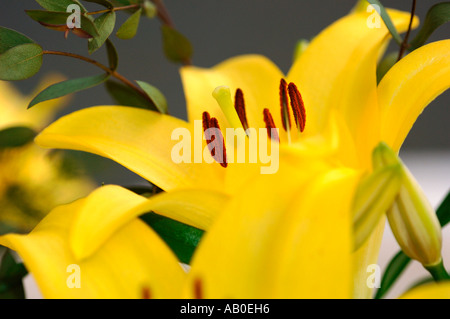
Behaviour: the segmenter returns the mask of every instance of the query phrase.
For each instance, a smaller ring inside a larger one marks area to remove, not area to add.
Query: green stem
[[[435,265],[431,266],[425,266],[425,268],[429,271],[433,278],[436,282],[447,280],[450,280],[450,277],[445,268],[443,264],[443,263],[442,259],[441,262]]]

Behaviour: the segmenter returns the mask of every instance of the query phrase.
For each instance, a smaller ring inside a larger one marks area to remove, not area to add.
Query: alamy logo
[[[66,13],[67,12],[72,14],[68,16],[66,23],[68,28],[72,29],[77,28],[81,28],[81,10],[80,6],[75,4],[72,4],[67,7]]]
[[[381,10],[380,6],[373,4],[367,6],[367,11],[368,13],[372,13],[367,19],[367,24],[368,28],[373,29],[378,28],[376,29],[381,28],[382,23],[381,20],[381,15],[380,17]]]
[[[68,277],[66,281],[66,284],[68,288],[81,288],[81,270],[79,265],[75,264],[67,265],[66,272],[71,273]]]

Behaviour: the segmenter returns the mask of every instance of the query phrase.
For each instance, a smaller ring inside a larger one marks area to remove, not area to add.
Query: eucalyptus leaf
[[[49,100],[61,97],[66,95],[84,90],[94,87],[106,81],[110,76],[109,74],[102,74],[100,75],[92,76],[75,79],[68,80],[58,83],[52,85],[48,87],[42,91],[29,103],[28,108],[30,108],[39,103]]]
[[[164,24],[161,28],[163,41],[163,46],[164,52],[167,58],[171,61],[177,63],[184,63],[190,59],[192,55],[193,51],[192,45],[186,37],[178,31]]]
[[[143,89],[153,102],[155,106],[160,113],[167,114],[168,108],[166,99],[159,89],[143,81],[136,81],[139,86]]]
[[[379,299],[383,297],[389,290],[395,282],[400,276],[403,272],[411,260],[411,259],[401,251],[399,251],[390,262],[387,267],[383,275],[380,287],[377,291],[375,298]],[[450,191],[445,198],[439,206],[436,212],[439,221],[442,227],[446,226],[450,221]]]
[[[148,213],[141,216],[140,218],[154,230],[168,245],[182,263],[189,264],[197,246],[204,233],[204,231],[194,227],[187,225],[166,217],[152,213]]]
[[[48,11],[36,10],[25,10],[28,16],[29,16],[34,20],[41,23],[51,25],[67,25],[67,18],[73,13],[61,12]],[[80,15],[80,23],[81,29],[85,31],[92,36],[96,36],[100,34],[99,33],[94,23],[91,19],[86,17],[85,15]]]
[[[370,4],[378,6],[380,10],[380,15],[393,38],[397,43],[397,44],[401,45],[403,41],[388,14],[386,10],[379,0],[367,0]]]
[[[109,66],[112,71],[114,71],[117,69],[118,65],[118,59],[119,59],[117,51],[111,40],[107,39],[106,42],[106,46],[108,58]]]
[[[136,91],[125,85],[111,80],[105,81],[105,86],[107,90],[110,95],[115,101],[119,105],[136,107],[140,108],[153,110],[157,110],[154,104],[148,99],[136,92]]]
[[[37,3],[41,5],[44,9],[51,11],[64,12],[66,12],[69,6],[74,4],[79,6],[81,10],[80,11],[84,13],[86,10],[80,2],[76,0],[36,0]]]
[[[435,5],[430,8],[427,14],[420,30],[410,44],[410,52],[418,48],[424,44],[432,33],[438,28],[442,25],[450,21],[450,2],[443,2]]]
[[[35,43],[35,42],[26,36],[14,30],[3,27],[0,27],[0,54],[1,54],[16,46],[23,44]]]
[[[0,130],[0,150],[7,148],[20,147],[25,145],[33,141],[34,137],[36,136],[36,132],[32,129],[28,127],[22,126],[13,126],[15,127],[10,127]]]
[[[134,37],[136,35],[141,17],[142,9],[140,8],[127,19],[118,30],[116,34],[116,36],[120,38],[121,39],[130,39]]]
[[[99,34],[93,38],[88,40],[88,45],[89,53],[92,54],[102,46],[108,38],[112,32],[115,26],[116,16],[115,12],[107,12],[95,19],[95,25],[97,29]]]
[[[38,72],[42,66],[43,58],[43,51],[42,47],[34,43],[28,43],[26,44],[18,45],[1,54],[0,55],[0,80],[5,80],[9,81],[18,80],[23,80],[29,78]]]

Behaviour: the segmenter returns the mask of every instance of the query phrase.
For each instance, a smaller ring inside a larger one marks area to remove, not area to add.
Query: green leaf
[[[25,145],[33,141],[34,137],[36,136],[36,132],[29,127],[19,126],[14,126],[16,127],[11,127],[0,130],[0,150],[5,148],[20,147]]]
[[[378,299],[382,298],[388,291],[399,277],[405,269],[411,260],[411,259],[401,251],[399,251],[390,262],[386,269],[381,282],[380,287],[377,292],[375,298]],[[442,227],[446,226],[450,221],[450,191],[445,198],[439,206],[436,212],[437,216]]]
[[[83,1],[94,3],[96,3],[105,7],[109,9],[113,8],[114,7],[112,3],[106,0],[85,0]]]
[[[121,39],[130,39],[134,37],[136,35],[141,17],[142,10],[141,8],[138,10],[129,17],[122,25],[117,32],[115,35]]]
[[[23,277],[27,275],[28,272],[22,263],[16,263],[10,251],[7,250],[2,259],[0,263],[0,299],[24,299],[25,295],[23,286],[22,281]]]
[[[49,100],[54,99],[73,93],[88,89],[96,86],[106,81],[110,76],[109,74],[102,74],[100,75],[92,76],[75,79],[68,80],[58,83],[52,85],[48,87],[42,91],[29,103],[28,108],[30,108],[39,103]]]
[[[107,12],[95,19],[95,25],[99,33],[99,35],[93,38],[88,40],[88,45],[89,53],[92,54],[102,46],[108,38],[112,32],[115,26],[116,16],[115,12]]]
[[[167,58],[171,61],[177,63],[184,63],[190,59],[192,55],[193,51],[192,45],[186,37],[176,30],[164,24],[161,28],[163,41],[163,46],[164,52]]]
[[[143,89],[153,102],[156,108],[160,113],[167,114],[168,108],[166,99],[159,89],[143,81],[136,81],[139,86]]]
[[[134,90],[127,86],[112,80],[105,81],[105,86],[108,92],[117,104],[125,106],[131,106],[140,108],[153,110],[157,110],[151,101],[138,93]]]
[[[439,221],[442,227],[446,226],[450,221],[450,190],[447,195],[440,205],[436,212]]]
[[[140,218],[152,228],[168,245],[173,251],[182,263],[189,264],[192,258],[192,256],[200,240],[204,233],[204,231],[157,214],[153,213],[148,213],[141,216]]]
[[[385,75],[392,67],[397,61],[398,59],[398,52],[393,52],[388,54],[385,58],[381,60],[377,67],[377,83],[381,83],[380,82]]]
[[[44,9],[51,11],[64,12],[66,12],[69,5],[71,5],[75,4],[79,6],[80,6],[81,12],[86,12],[86,10],[82,5],[81,3],[76,0],[36,0],[37,3],[41,5]]]
[[[73,13],[59,12],[50,11],[34,10],[25,10],[28,16],[29,16],[34,20],[41,23],[52,25],[67,25],[67,18]],[[85,31],[93,37],[98,35],[99,33],[93,21],[85,16],[81,15],[80,20],[81,29]]]
[[[32,43],[28,43],[26,44],[18,45],[1,54],[0,55],[0,80],[5,80],[9,81],[18,80],[23,80],[29,78],[38,72],[42,66],[43,58],[43,51],[40,45]]]
[[[381,299],[385,295],[408,265],[411,259],[407,256],[401,251],[399,251],[390,262],[387,267],[382,279],[380,286],[376,294],[375,299]]]
[[[438,28],[442,25],[450,21],[450,2],[443,2],[435,5],[430,8],[426,16],[422,26],[420,30],[410,44],[410,52],[418,48],[424,44],[432,33]]]
[[[0,54],[1,54],[16,46],[23,44],[26,44],[35,43],[35,42],[26,36],[14,30],[3,27],[0,27]]]
[[[110,69],[114,71],[117,69],[118,65],[118,54],[116,49],[111,40],[107,39],[106,42],[106,46],[108,58],[109,65]]]
[[[380,15],[393,38],[397,43],[397,44],[401,45],[403,41],[395,27],[392,22],[386,10],[382,4],[377,0],[367,0],[370,4],[379,6],[380,11]]]

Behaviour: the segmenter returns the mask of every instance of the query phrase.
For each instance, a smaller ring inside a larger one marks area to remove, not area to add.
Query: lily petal
[[[428,284],[415,288],[401,296],[400,299],[450,299],[450,283],[446,282],[442,282],[440,283],[434,283]]]
[[[342,288],[340,280],[348,285],[342,290],[346,296],[350,293],[351,262],[349,258],[351,243],[350,219],[343,216],[341,210],[334,207],[332,212],[312,209],[317,199],[330,205],[332,201],[323,201],[323,195],[332,195],[327,191],[321,192],[322,188],[317,185],[313,192],[306,191],[307,181],[322,172],[323,166],[307,165],[304,170],[293,170],[289,162],[280,166],[280,171],[273,175],[261,175],[242,190],[228,205],[201,242],[193,260],[186,292],[187,296],[199,298],[265,298],[288,297],[293,298],[310,294],[313,286],[318,295],[329,296]],[[329,267],[332,258],[344,251],[349,259],[342,258],[336,264],[342,277],[324,275],[328,278],[333,277],[332,282],[315,284],[318,276],[315,266],[322,276],[321,266]],[[293,275],[297,290],[292,287],[282,287],[289,281],[286,276],[291,273],[291,266],[301,260],[300,264],[295,265],[296,272],[302,272],[297,269],[312,271],[298,276]],[[334,229],[332,237],[325,232],[331,230],[320,221],[329,212],[332,216],[325,224],[333,224]],[[297,254],[298,260],[290,259],[283,254]],[[334,196],[342,195],[338,190],[346,187],[336,187]],[[333,243],[329,243],[326,238],[333,238]],[[298,214],[293,223],[291,218]],[[324,265],[316,265],[319,260]],[[280,287],[280,277],[283,283]],[[311,245],[312,240],[317,242]],[[340,282],[333,285],[336,280]],[[339,199],[339,203],[345,202]]]
[[[190,122],[201,119],[203,111],[207,111],[219,120],[219,124],[223,127],[231,127],[226,119],[217,103],[211,95],[214,89],[219,86],[229,86],[233,95],[238,87],[243,91],[245,102],[249,127],[264,128],[263,113],[263,108],[269,108],[276,124],[281,126],[281,122],[280,103],[278,93],[278,89],[280,81],[284,76],[277,66],[267,58],[259,55],[244,55],[229,59],[209,69],[196,67],[184,67],[180,70],[186,97],[188,113],[188,118]]]
[[[377,109],[376,98],[376,66],[378,57],[382,53],[390,34],[382,22],[379,28],[370,28],[368,21],[370,14],[363,12],[355,12],[338,20],[318,35],[294,64],[288,74],[288,80],[297,83],[302,94],[308,113],[308,130],[313,134],[321,131],[326,125],[330,110],[334,108],[340,110],[345,116],[353,133],[357,124],[362,126],[368,124],[360,120],[368,118],[374,121],[373,114]],[[406,30],[410,17],[409,13],[389,9],[389,14],[394,24],[399,32]],[[414,26],[418,25],[418,20],[414,19]],[[366,110],[367,114],[361,114],[362,110]],[[369,131],[366,126],[364,131]]]
[[[381,122],[382,126],[381,131],[382,140],[389,144],[396,151],[398,151],[417,118],[426,106],[430,104],[438,95],[442,93],[450,87],[450,40],[443,40],[428,44],[414,51],[401,60],[388,72],[380,83],[378,89],[378,94],[382,117]]]
[[[152,298],[172,298],[176,297],[183,283],[185,275],[176,258],[165,243],[146,225],[138,219],[133,220],[119,229],[97,250],[95,254],[83,260],[76,259],[70,248],[69,239],[70,227],[76,220],[78,213],[85,205],[87,199],[82,199],[67,205],[60,206],[51,211],[31,233],[27,235],[8,234],[0,237],[0,244],[17,251],[24,261],[27,268],[33,275],[44,297],[51,298],[142,298],[143,289],[150,291]],[[72,279],[79,275],[79,288],[71,287]],[[97,197],[98,193],[94,193],[87,198]]]
[[[56,121],[43,131],[36,139],[36,143],[43,147],[72,149],[94,153],[111,159],[115,161],[167,191],[177,188],[189,188],[220,189],[220,183],[224,178],[224,170],[218,165],[211,165],[204,163],[175,163],[172,158],[171,149],[179,142],[172,140],[172,133],[176,130],[183,130],[191,139],[192,126],[185,122],[176,118],[151,111],[129,107],[109,106],[101,106],[81,110],[66,116]],[[194,148],[192,140],[188,140],[189,146]],[[213,179],[215,183],[210,183]]]
[[[161,193],[147,199],[119,186],[109,185],[95,190],[93,195],[86,199],[84,206],[80,210],[71,228],[70,239],[70,244],[74,254],[79,260],[84,259],[94,254],[121,226],[125,225],[140,215],[150,211],[155,211],[160,214],[201,229],[208,229],[227,201],[228,197],[219,193],[197,190],[178,190],[167,193]]]

